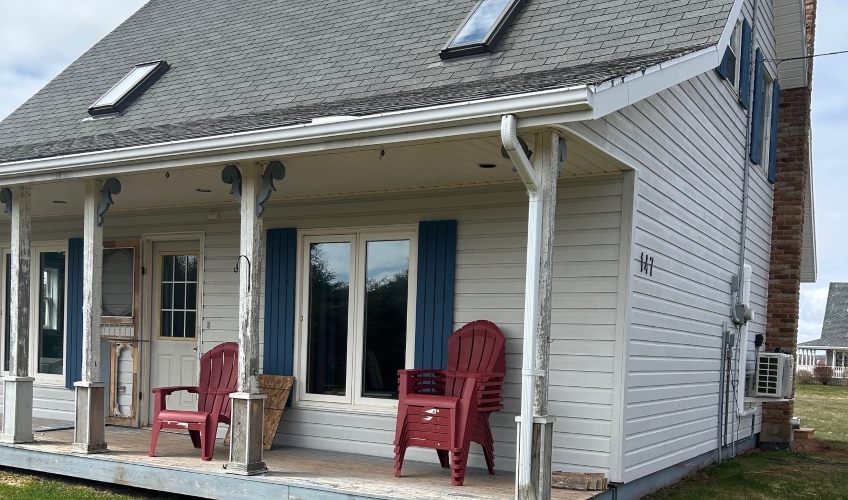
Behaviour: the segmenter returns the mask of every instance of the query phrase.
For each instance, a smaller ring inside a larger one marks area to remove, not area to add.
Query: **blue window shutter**
[[[748,109],[750,98],[750,60],[752,45],[752,29],[747,20],[744,20],[742,26],[740,54],[739,100],[739,103],[744,109]]]
[[[754,79],[752,119],[750,142],[749,146],[751,162],[758,165],[760,164],[762,155],[762,141],[764,113],[764,78],[763,74],[764,68],[764,62],[761,50],[759,48],[756,50],[755,69],[755,75]]]
[[[293,375],[294,352],[295,305],[296,283],[296,258],[297,230],[294,228],[268,229],[266,240],[265,305],[263,373],[277,375]]]
[[[772,105],[771,110],[770,124],[771,130],[770,136],[769,153],[768,180],[773,184],[776,180],[777,140],[778,142],[778,120],[780,85],[776,79],[773,83]]]
[[[721,62],[719,66],[714,69],[722,79],[727,80],[731,79],[732,74],[735,64],[735,58],[729,46],[725,52]]]
[[[67,293],[66,304],[67,308],[66,341],[66,354],[65,387],[72,390],[74,382],[81,381],[83,320],[82,314],[83,304],[83,238],[71,238],[68,243],[67,264]]]
[[[428,221],[419,223],[418,248],[417,293],[416,298],[415,369],[440,368],[446,367],[447,357],[447,340],[453,330],[454,292],[454,285],[456,261],[457,223],[454,219],[446,221]]]

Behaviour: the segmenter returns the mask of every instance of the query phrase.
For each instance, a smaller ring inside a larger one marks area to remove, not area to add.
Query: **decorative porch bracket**
[[[237,202],[241,203],[242,197],[242,177],[241,173],[236,165],[226,165],[222,171],[222,181],[227,184],[231,184],[230,194],[233,195]]]
[[[103,244],[102,215],[112,202],[111,195],[120,193],[120,183],[115,179],[108,179],[105,184],[96,179],[86,179],[85,184],[83,257],[83,291],[82,380],[74,383],[76,393],[74,441],[71,448],[71,452],[87,454],[104,452],[108,449],[105,440],[105,384],[100,381],[101,374],[100,359],[100,324],[102,312],[102,272]]]
[[[31,188],[27,186],[17,186],[10,189],[5,187],[0,194],[0,201],[6,203],[7,212],[11,206],[11,260],[9,337],[10,355],[9,376],[3,378],[4,391],[3,396],[3,432],[0,436],[0,441],[7,443],[23,443],[35,441],[32,430],[33,391],[33,378],[28,375],[29,361],[30,302],[31,284]],[[16,201],[12,206],[13,191]]]
[[[260,263],[263,229],[263,220],[259,201],[262,184],[262,163],[248,162],[241,165],[241,172],[234,166],[227,166],[222,173],[223,181],[233,184],[233,193],[240,186],[240,241],[240,260],[245,257],[251,266],[239,266],[239,327],[238,392],[231,395],[231,439],[229,459],[225,469],[230,473],[246,475],[262,474],[268,470],[263,460],[263,424],[265,395],[259,393],[258,383],[259,365],[259,323],[260,273],[251,271],[251,267],[261,267]],[[276,177],[271,169],[265,173]],[[269,189],[265,201],[270,195]]]
[[[270,161],[266,167],[265,172],[262,177],[263,185],[262,189],[257,198],[257,216],[261,218],[264,213],[264,205],[276,189],[274,184],[274,180],[283,180],[286,174],[286,170],[283,164],[278,161]]]
[[[12,211],[12,203],[13,199],[11,190],[8,188],[0,189],[0,203],[3,203],[5,206],[4,213],[9,214],[11,217]]]
[[[108,178],[103,184],[101,192],[101,199],[100,204],[97,209],[97,225],[102,227],[104,220],[104,215],[114,203],[112,196],[121,193],[121,184],[119,180],[115,178]]]

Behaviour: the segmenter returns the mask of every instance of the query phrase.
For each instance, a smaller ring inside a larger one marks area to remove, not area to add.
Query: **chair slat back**
[[[200,368],[198,402],[198,411],[211,412],[217,407],[219,414],[225,418],[221,420],[228,423],[230,414],[229,394],[221,394],[220,391],[224,390],[235,391],[237,387],[238,363],[238,343],[229,342],[218,345],[203,355],[200,361]]]
[[[446,371],[446,380],[445,395],[456,397],[461,395],[465,381],[465,374],[478,372],[495,373],[503,375],[505,371],[505,340],[502,332],[494,323],[484,320],[478,320],[465,325],[451,335],[448,340],[448,359]]]

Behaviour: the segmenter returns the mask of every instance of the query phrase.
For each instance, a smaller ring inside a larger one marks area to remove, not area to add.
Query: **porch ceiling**
[[[274,200],[369,193],[520,182],[519,174],[512,171],[512,162],[500,155],[501,144],[499,137],[479,137],[470,139],[347,151],[280,158],[286,167],[286,179],[276,182],[277,191],[273,196]],[[122,192],[115,197],[114,211],[141,208],[226,203],[234,200],[229,193],[230,186],[221,181],[221,165],[151,172],[121,176]],[[37,216],[81,213],[83,206],[83,180],[38,184],[33,187],[33,213]],[[627,166],[607,156],[580,138],[570,136],[567,140],[568,155],[563,167],[562,176],[583,176],[628,170]],[[531,150],[534,150],[533,134],[523,136]],[[494,164],[495,168],[479,168],[479,164]],[[211,192],[201,192],[197,189],[207,189]]]

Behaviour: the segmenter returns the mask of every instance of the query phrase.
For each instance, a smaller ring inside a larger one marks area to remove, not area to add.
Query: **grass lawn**
[[[5,500],[88,500],[93,499],[116,500],[145,499],[174,499],[189,498],[179,496],[159,494],[145,490],[92,483],[43,474],[36,474],[18,470],[4,468],[0,468],[0,499]]]
[[[794,415],[800,417],[802,427],[810,427],[815,429],[815,438],[825,440],[832,440],[848,442],[848,387],[839,387],[816,385],[797,385],[796,390],[796,395]]]
[[[846,480],[848,476],[848,387],[801,385],[796,386],[795,415],[801,417],[801,426],[816,428],[814,440],[796,440],[796,452],[780,451],[762,452],[754,450],[721,464],[708,467],[686,479],[646,497],[651,500],[761,499],[765,500],[848,499]]]

